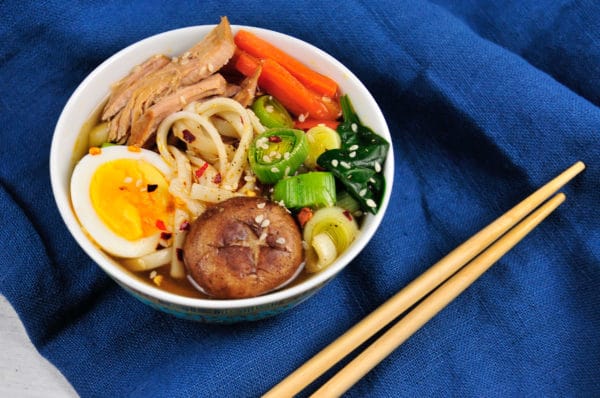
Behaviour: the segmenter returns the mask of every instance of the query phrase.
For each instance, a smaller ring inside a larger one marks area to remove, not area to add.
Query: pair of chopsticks
[[[577,162],[448,254],[383,304],[266,393],[263,397],[289,397],[295,395],[387,325],[421,300],[413,309],[378,338],[317,390],[312,397],[340,396],[460,294],[560,205],[565,199],[565,194],[559,193],[548,200],[553,194],[583,170],[586,166],[581,162]]]

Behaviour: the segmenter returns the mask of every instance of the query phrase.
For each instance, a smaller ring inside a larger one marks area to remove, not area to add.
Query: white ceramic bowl
[[[383,171],[387,185],[382,204],[377,215],[367,215],[358,237],[346,251],[327,269],[311,276],[302,282],[275,292],[249,299],[217,300],[190,298],[169,293],[141,281],[103,252],[97,248],[83,231],[73,211],[70,201],[69,184],[74,165],[83,154],[78,148],[82,147],[79,130],[109,93],[109,85],[129,73],[132,68],[154,54],[161,53],[173,56],[181,54],[204,37],[215,25],[204,25],[184,28],[162,33],[140,41],[115,54],[100,65],[82,82],[69,99],[58,120],[52,141],[50,157],[50,169],[53,192],[59,211],[71,234],[84,251],[113,279],[135,297],[153,307],[179,317],[209,322],[231,322],[260,319],[277,314],[298,304],[315,293],[352,261],[367,244],[380,224],[389,202],[393,178],[394,160],[391,146]],[[348,94],[362,122],[392,143],[390,134],[382,112],[369,92],[353,73],[328,54],[305,42],[281,33],[247,26],[231,26],[234,31],[243,28],[251,31],[299,58],[311,67],[337,81],[343,93]]]

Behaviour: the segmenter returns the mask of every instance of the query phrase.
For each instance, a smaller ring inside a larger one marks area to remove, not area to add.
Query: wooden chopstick
[[[417,302],[447,279],[508,230],[583,170],[586,166],[581,162],[577,162],[536,191],[524,200],[459,246],[435,264],[341,336],[313,357],[266,393],[263,397],[287,397],[295,395],[334,365]]]
[[[565,200],[565,194],[559,193],[517,225],[434,291],[405,316],[350,362],[315,392],[311,397],[338,397],[351,387],[361,378],[411,336],[467,288],[487,270],[541,222]]]

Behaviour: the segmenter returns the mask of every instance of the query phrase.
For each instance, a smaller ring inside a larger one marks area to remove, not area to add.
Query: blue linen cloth
[[[0,291],[13,304],[37,350],[62,372],[81,396],[182,397],[258,397],[463,241],[575,161],[583,160],[589,167],[564,189],[568,200],[536,230],[429,323],[346,393],[348,397],[435,396],[591,396],[600,393],[600,90],[600,3],[592,1],[364,1],[242,2],[226,1],[184,2],[25,2],[8,0],[0,3],[0,123],[1,129],[0,198],[1,217]],[[264,27],[299,37],[335,56],[364,82],[383,110],[392,134],[396,165],[392,199],[380,229],[361,255],[314,297],[282,315],[262,321],[227,326],[202,324],[178,319],[147,307],[116,286],[76,245],[61,220],[51,194],[48,169],[49,149],[54,125],[69,96],[88,73],[116,51],[147,36],[179,27],[217,23],[220,15],[227,15],[232,23]],[[303,395],[317,388],[314,383]]]

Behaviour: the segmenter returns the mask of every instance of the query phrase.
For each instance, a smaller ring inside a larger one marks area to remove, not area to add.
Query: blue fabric
[[[590,0],[497,1],[487,0],[438,1],[252,2],[220,1],[123,4],[108,0],[96,3],[55,1],[27,2],[6,0],[0,3],[0,121],[1,129],[0,198],[1,215],[0,289],[17,311],[37,349],[63,373],[81,396],[166,396],[246,397],[260,395],[396,292],[442,256],[576,160],[583,160],[589,167],[564,189],[568,201],[484,276],[350,390],[346,396],[594,396],[600,392],[600,152],[600,3]],[[101,272],[73,241],[59,216],[51,194],[48,167],[50,141],[59,113],[76,86],[102,61],[120,49],[146,36],[179,27],[216,23],[220,15],[228,15],[232,23],[259,26],[294,35],[324,49],[349,67],[367,86],[381,106],[392,133],[396,166],[392,200],[379,232],[359,257],[325,289],[293,310],[268,320],[231,326],[206,325],[180,320],[156,311],[132,298]]]

